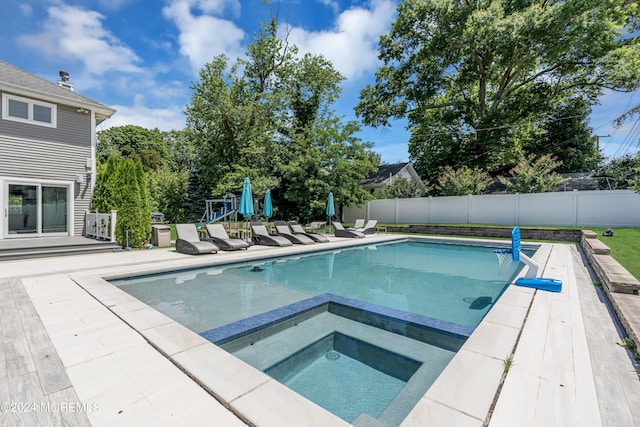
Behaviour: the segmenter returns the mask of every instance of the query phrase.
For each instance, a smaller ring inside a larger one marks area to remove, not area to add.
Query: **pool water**
[[[198,333],[262,313],[324,293],[329,293],[473,327],[476,327],[523,265],[515,262],[500,265],[492,247],[485,247],[405,241],[399,243],[374,245],[326,253],[205,269],[112,281],[120,288]]]
[[[387,352],[382,351],[378,348],[339,333],[334,333],[316,342],[273,367],[268,368],[265,372],[295,391],[342,418],[349,423],[363,412],[374,418],[378,418],[382,412],[403,388],[408,380],[420,366],[418,362]]]
[[[123,290],[210,340],[256,368],[265,372],[292,389],[349,422],[362,416],[365,424],[375,420],[388,426],[398,426],[439,375],[471,332],[480,322],[522,267],[522,263],[500,260],[492,247],[422,242],[408,240],[318,253],[111,281]]]

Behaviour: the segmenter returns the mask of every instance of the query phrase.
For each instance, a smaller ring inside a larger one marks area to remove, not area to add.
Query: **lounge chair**
[[[290,241],[294,244],[314,244],[315,241],[305,235],[294,235],[289,228],[289,227],[285,221],[275,221],[275,225],[276,231],[278,236],[284,237]]]
[[[213,243],[209,241],[201,241],[199,237],[198,232],[194,224],[175,224],[177,236],[176,245],[176,252],[193,255],[204,254],[209,254],[216,253],[219,248]]]
[[[328,238],[322,234],[309,232],[305,231],[303,227],[295,221],[290,221],[289,225],[294,235],[304,235],[308,237],[318,243],[323,243],[330,242]]]
[[[250,225],[252,232],[252,240],[255,244],[259,245],[276,246],[291,246],[294,244],[284,237],[276,235],[270,235],[267,230],[265,226],[260,222],[251,222]]]
[[[365,227],[365,220],[363,219],[356,219],[356,220],[353,227],[348,227],[347,230],[355,230],[357,231]]]
[[[206,225],[206,229],[208,233],[210,242],[211,241],[223,251],[229,251],[242,249],[246,249],[251,245],[240,238],[230,238],[224,227],[221,223],[211,223]]]
[[[368,220],[366,224],[361,228],[356,228],[355,231],[358,231],[366,235],[373,234],[375,234],[377,222],[377,220]]]
[[[361,238],[367,237],[364,234],[358,231],[350,230],[345,229],[343,225],[339,222],[333,222],[334,230],[334,235],[337,237]]]

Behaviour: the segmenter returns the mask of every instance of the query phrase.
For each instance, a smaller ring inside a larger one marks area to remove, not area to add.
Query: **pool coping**
[[[117,278],[141,272],[171,271],[188,268],[263,259],[271,253],[236,253],[235,261],[213,259],[179,257],[163,264],[137,262],[115,267],[86,266],[84,272],[80,266],[70,277],[113,313],[143,336],[149,343],[196,381],[239,417],[251,425],[301,425],[300,420],[304,420],[304,425],[349,425],[294,393],[185,328],[108,283],[103,278]],[[525,331],[527,314],[538,300],[542,301],[547,293],[537,294],[534,290],[510,286],[438,379],[439,387],[432,387],[401,425],[405,426],[422,425],[429,420],[436,425],[448,423],[456,425],[482,425],[493,408],[500,413],[512,413],[503,409],[500,403],[494,408],[493,403],[502,378],[505,350],[513,352],[519,335]],[[460,242],[503,247],[508,243],[501,241],[455,238],[436,238],[412,236],[376,236],[367,239],[367,243],[404,239],[446,243]],[[600,420],[591,371],[581,387],[582,402],[595,403],[594,408],[581,404],[586,409],[580,419]],[[541,250],[533,257],[543,268],[545,274],[558,267],[549,263],[551,248],[558,245],[536,244]],[[489,376],[491,380],[478,386],[469,384],[469,378],[461,379],[464,366],[475,366],[472,378],[483,380]],[[288,250],[277,249],[278,256],[309,252],[295,247]],[[349,247],[361,242],[339,241],[334,243],[341,247]],[[474,393],[460,393],[460,381]],[[581,360],[581,369],[590,368],[587,351],[586,361]],[[491,418],[491,425],[500,425],[500,417]],[[448,402],[452,394],[457,394],[455,401]],[[292,412],[298,417],[291,422]],[[441,384],[456,386],[449,389]]]
[[[216,345],[222,345],[230,341],[235,340],[257,331],[277,324],[323,306],[329,306],[328,311],[332,311],[331,306],[335,305],[344,307],[391,321],[404,323],[410,326],[417,326],[435,333],[459,340],[467,340],[475,328],[455,323],[366,302],[329,293],[323,293],[285,306],[199,333],[203,337]]]

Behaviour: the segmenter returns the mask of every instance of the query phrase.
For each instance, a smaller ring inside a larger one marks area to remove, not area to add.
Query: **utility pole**
[[[606,138],[612,136],[610,135],[593,135],[594,138],[596,138],[596,145],[597,151],[599,154],[600,150],[600,138]]]

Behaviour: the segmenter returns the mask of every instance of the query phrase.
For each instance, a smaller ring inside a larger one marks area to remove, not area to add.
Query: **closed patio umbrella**
[[[247,176],[244,181],[240,204],[238,211],[246,219],[250,217],[254,214],[252,193],[250,180]]]
[[[240,204],[238,212],[243,215],[245,221],[247,220],[254,214],[252,193],[250,180],[247,176],[244,181]],[[245,223],[243,226],[243,233],[245,240],[248,240],[249,236],[248,234],[249,226]]]
[[[268,218],[272,216],[273,212],[272,207],[272,202],[271,197],[270,190],[266,190],[263,208],[263,213],[264,217],[268,219]]]
[[[329,218],[329,222],[331,226],[331,219],[335,214],[334,202],[334,198],[332,192],[330,192],[328,196],[327,203],[326,214]]]

